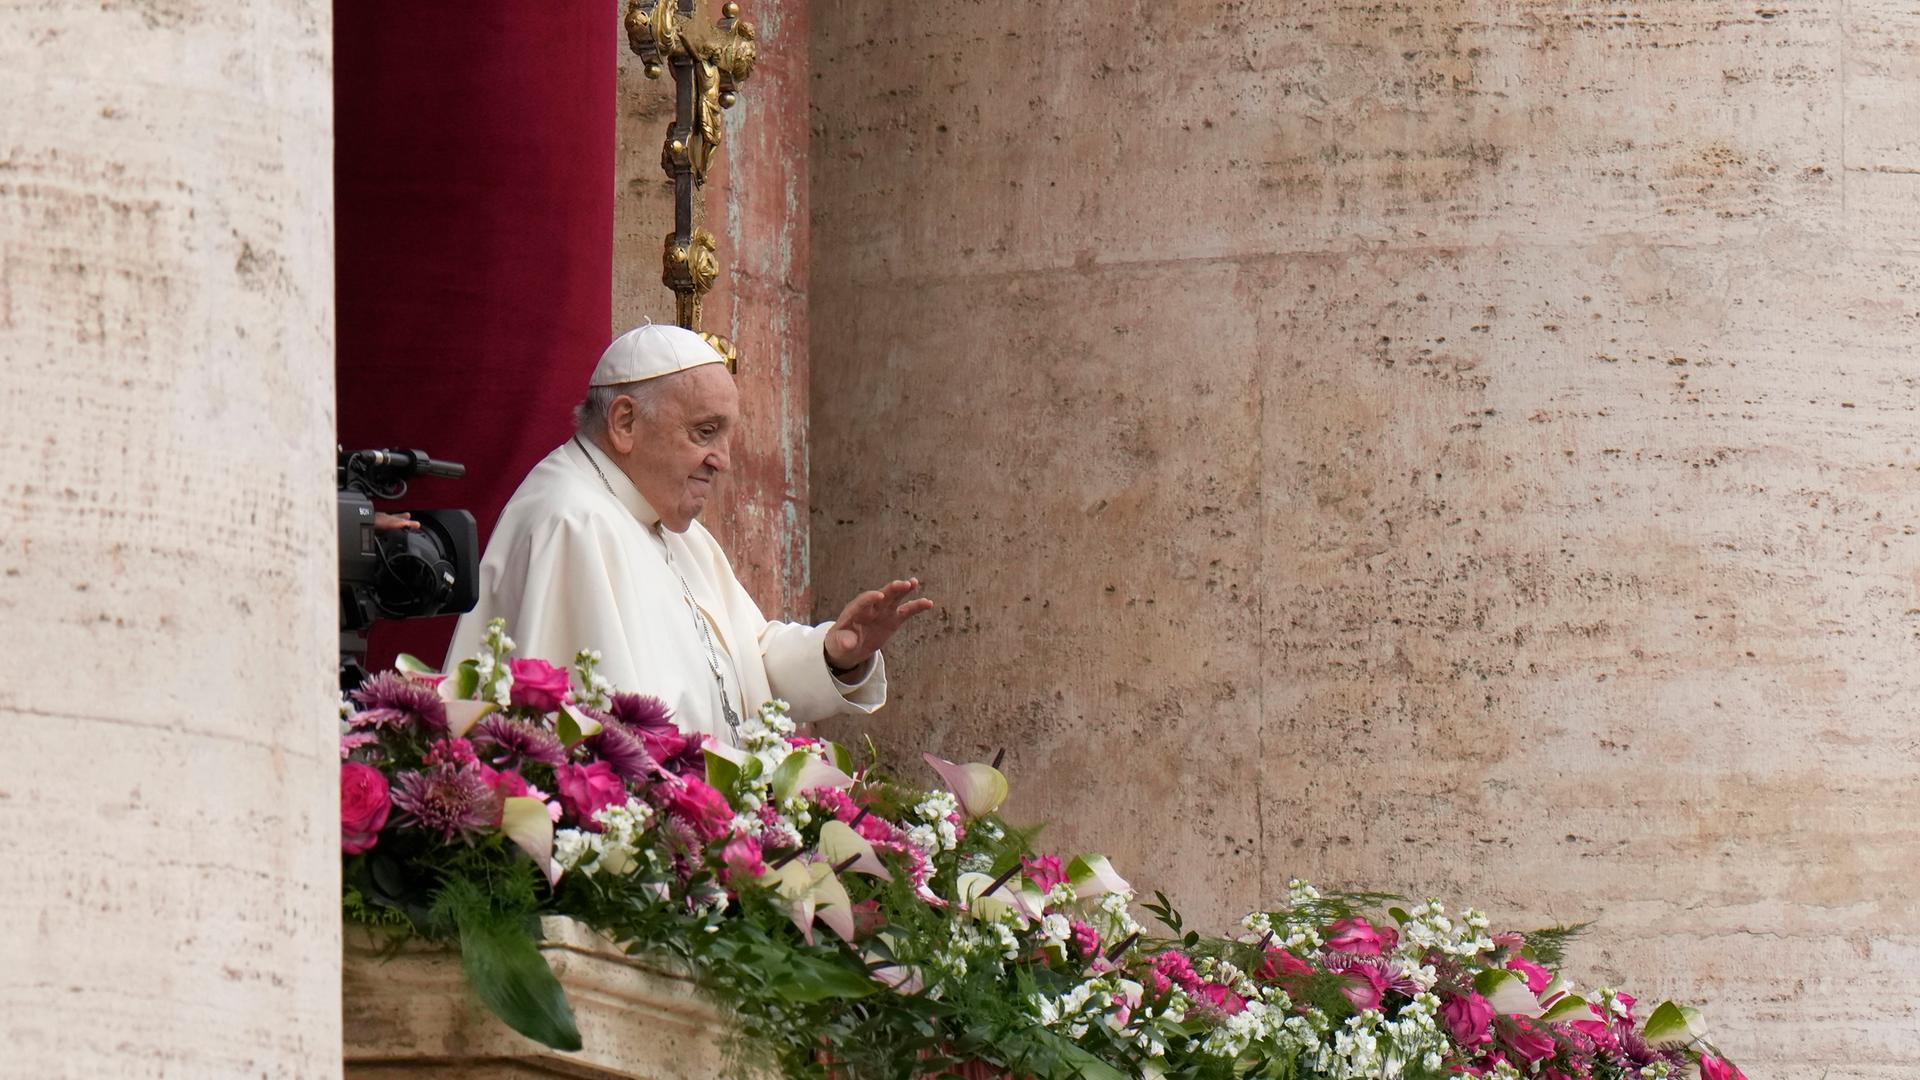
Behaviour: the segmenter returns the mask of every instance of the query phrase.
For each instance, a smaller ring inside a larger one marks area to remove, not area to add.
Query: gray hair
[[[574,408],[573,414],[576,431],[586,438],[598,439],[606,437],[608,412],[615,400],[622,396],[631,398],[642,420],[650,423],[658,418],[661,383],[666,380],[654,379],[602,386],[590,387],[585,398]]]

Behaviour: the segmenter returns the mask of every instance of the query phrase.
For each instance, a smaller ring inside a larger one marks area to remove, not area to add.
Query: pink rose
[[[593,814],[606,807],[623,805],[628,799],[624,782],[607,762],[597,761],[585,766],[564,765],[554,769],[558,796],[564,809],[585,831],[601,832],[601,825],[593,820]]]
[[[512,679],[510,704],[548,712],[559,709],[570,692],[570,677],[566,670],[537,659],[513,659],[508,662]]]
[[[1552,981],[1553,976],[1545,967],[1517,955],[1506,962],[1506,968],[1524,975],[1529,990],[1536,995],[1546,988]]]
[[[1200,985],[1193,996],[1228,1016],[1236,1015],[1246,1010],[1246,1000],[1226,985],[1215,982],[1208,982]]]
[[[1700,1061],[1701,1080],[1746,1080],[1744,1074],[1736,1067],[1722,1058],[1703,1055]]]
[[[1398,937],[1397,930],[1389,927],[1374,927],[1366,918],[1356,917],[1337,921],[1329,927],[1330,933],[1325,946],[1333,950],[1371,956],[1377,956],[1397,945]]]
[[[1455,1039],[1462,1047],[1473,1048],[1484,1044],[1491,1039],[1489,1030],[1494,1013],[1490,1003],[1478,992],[1469,992],[1466,996],[1450,998],[1441,1007],[1441,1015]]]
[[[669,797],[669,809],[674,815],[683,819],[705,840],[715,840],[730,830],[733,813],[724,796],[716,789],[697,777],[682,778],[680,787]]]
[[[1510,1025],[1504,1034],[1503,1042],[1513,1053],[1531,1063],[1536,1063],[1551,1057],[1556,1051],[1556,1044],[1549,1030],[1545,1026],[1525,1017],[1514,1016],[1509,1018]]]
[[[744,835],[737,835],[724,846],[722,860],[726,867],[727,880],[731,882],[742,877],[753,879],[767,873],[760,846],[754,838]]]
[[[1266,950],[1265,959],[1255,974],[1258,979],[1267,982],[1277,982],[1285,986],[1296,986],[1315,974],[1313,967],[1284,949],[1273,947]]]
[[[342,851],[347,854],[359,854],[373,847],[389,816],[391,805],[388,781],[378,769],[362,763],[346,762],[341,765],[341,799]]]

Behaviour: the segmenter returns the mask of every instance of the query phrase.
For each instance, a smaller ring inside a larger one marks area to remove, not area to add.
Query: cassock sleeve
[[[734,574],[724,552],[708,540],[709,559],[714,560],[715,578],[726,583],[730,622],[737,626],[753,627],[772,696],[789,703],[791,719],[805,724],[853,712],[871,714],[885,704],[887,687],[884,658],[876,653],[865,677],[852,685],[835,680],[825,658],[824,641],[832,622],[810,625],[766,619]]]

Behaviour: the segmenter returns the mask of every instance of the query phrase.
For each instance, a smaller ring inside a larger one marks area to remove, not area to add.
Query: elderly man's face
[[[650,410],[637,410],[618,400],[610,417],[610,440],[616,460],[669,530],[684,532],[706,505],[718,475],[730,467],[730,440],[738,421],[738,390],[723,364],[707,364],[663,377]]]

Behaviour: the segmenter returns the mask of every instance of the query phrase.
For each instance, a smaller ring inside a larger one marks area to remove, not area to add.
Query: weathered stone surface
[[[474,998],[463,979],[458,952],[426,944],[410,944],[389,958],[361,933],[349,934],[343,978],[347,1077],[356,1080],[430,1076],[490,1080],[570,1076],[590,1080],[696,1080],[753,1075],[725,1051],[726,1024],[714,1007],[698,995],[689,981],[635,961],[582,925],[566,919],[546,919],[543,952],[570,997],[584,1047],[574,1054],[555,1051],[511,1031]]]
[[[704,521],[724,545],[743,584],[770,617],[804,617],[811,603],[808,540],[808,219],[807,156],[808,45],[806,0],[753,0],[742,14],[757,27],[760,59],[734,107],[725,112],[725,142],[702,193],[703,223],[717,238],[722,276],[706,303],[703,329],[732,338],[741,354],[742,425],[734,440],[732,464]],[[673,228],[672,190],[659,168],[661,148],[673,108],[672,80],[649,81],[623,39],[619,75],[618,182],[615,215],[614,333],[647,319],[671,323],[675,314],[672,295],[660,282],[662,240]]]
[[[0,650],[7,658],[0,686],[0,856],[9,868],[0,897],[0,1073],[34,1077],[338,1077],[340,1041],[337,818],[335,538],[331,514],[333,286],[330,5],[302,0],[223,5],[164,2],[79,5],[46,0],[6,6],[0,24],[0,355]]]
[[[1007,746],[1017,815],[1057,821],[1050,843],[1106,849],[1137,885],[1170,888],[1217,926],[1296,876],[1484,904],[1506,926],[1600,919],[1571,957],[1574,975],[1705,1006],[1724,1047],[1759,1077],[1891,1078],[1920,1072],[1920,860],[1907,794],[1920,785],[1920,748],[1906,719],[1920,592],[1912,342],[1920,252],[1915,216],[1920,19],[1910,4],[1825,1],[1789,7],[1672,0],[1619,10],[1571,2],[1234,3],[1134,10],[1080,2],[994,19],[967,5],[834,0],[814,8],[815,577],[823,598],[891,573],[921,572],[945,610],[893,649],[897,700],[875,725],[888,746],[978,757]]]

